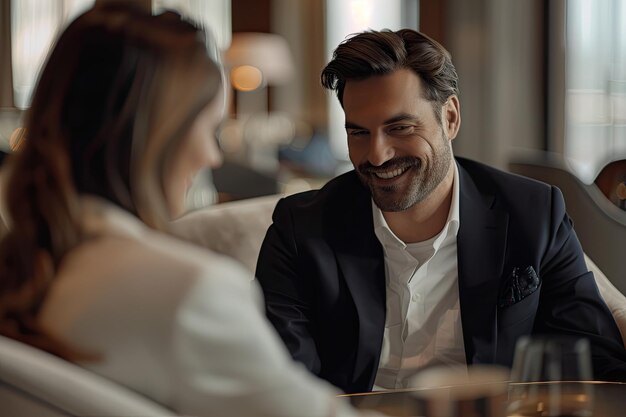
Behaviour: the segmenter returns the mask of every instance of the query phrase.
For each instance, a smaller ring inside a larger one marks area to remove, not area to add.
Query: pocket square
[[[514,304],[520,301],[537,290],[540,284],[540,280],[532,266],[527,266],[526,268],[514,267],[510,274],[504,282],[501,289],[498,299],[498,307],[506,307]]]

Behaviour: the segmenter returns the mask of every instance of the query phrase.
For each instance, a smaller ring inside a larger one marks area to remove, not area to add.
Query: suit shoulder
[[[546,194],[550,194],[553,187],[546,183],[514,173],[504,171],[482,163],[465,158],[457,157],[458,164],[468,172],[479,188],[495,188],[496,191],[499,190],[507,192],[537,194],[535,193]]]
[[[331,180],[320,189],[296,194],[280,200],[276,206],[272,218],[274,227],[292,227],[295,234],[306,236],[321,234],[337,234],[339,230],[347,230],[351,227],[358,227],[371,221],[371,197],[368,189],[361,182],[354,171],[350,171]]]

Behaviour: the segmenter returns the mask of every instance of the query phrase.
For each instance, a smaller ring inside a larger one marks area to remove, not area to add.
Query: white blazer
[[[245,270],[234,261],[151,229],[130,214],[98,198],[85,197],[82,202],[82,225],[90,239],[66,255],[41,311],[40,320],[44,328],[83,351],[102,355],[102,360],[81,365],[147,396],[180,413],[198,416],[226,417],[265,416],[351,416],[357,413],[336,396],[339,392],[327,383],[313,377],[301,366],[292,361],[282,343],[264,318],[260,291]]]

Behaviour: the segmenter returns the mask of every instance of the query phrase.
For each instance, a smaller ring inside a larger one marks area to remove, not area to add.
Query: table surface
[[[367,393],[344,395],[349,398],[352,404],[359,409],[370,409],[379,411],[391,416],[398,416],[411,417],[415,416],[416,404],[415,394],[420,389],[406,389],[400,390],[379,391]],[[589,382],[578,382],[592,389],[593,395],[593,408],[592,415],[595,417],[621,417],[626,416],[626,383],[614,382],[591,381]],[[520,386],[521,384],[510,383],[509,386],[514,387]]]

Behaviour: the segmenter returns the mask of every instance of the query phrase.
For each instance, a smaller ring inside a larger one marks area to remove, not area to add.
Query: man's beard
[[[449,170],[452,159],[452,154],[447,137],[442,131],[441,144],[436,150],[430,166],[425,167],[421,159],[409,156],[394,158],[377,167],[367,162],[358,166],[356,170],[362,182],[369,188],[375,203],[382,211],[393,212],[403,211],[425,200],[445,178]],[[410,176],[410,178],[403,178],[402,184],[376,185],[372,179],[376,172],[388,172],[398,169],[408,169],[401,176]]]

